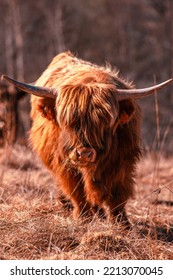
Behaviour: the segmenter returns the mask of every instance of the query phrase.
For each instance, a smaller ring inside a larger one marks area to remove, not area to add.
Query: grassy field
[[[96,215],[89,224],[83,220],[77,222],[73,220],[71,210],[65,209],[58,199],[58,189],[50,174],[41,163],[35,154],[26,147],[17,145],[14,147],[1,148],[0,153],[0,259],[113,259],[173,259],[173,158],[163,158],[159,154],[153,155],[149,154],[143,158],[138,165],[136,183],[136,195],[134,199],[129,201],[126,208],[129,219],[132,224],[132,230],[124,230],[120,225],[112,224],[105,220],[100,220]]]

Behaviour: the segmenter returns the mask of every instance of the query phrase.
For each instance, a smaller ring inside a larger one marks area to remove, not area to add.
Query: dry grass
[[[76,222],[72,219],[71,213],[68,209],[64,209],[58,199],[58,192],[56,185],[48,171],[43,167],[35,155],[27,147],[16,146],[12,148],[8,147],[0,150],[0,259],[173,259],[173,162],[173,158],[166,159],[156,155],[149,155],[140,162],[137,172],[137,190],[135,199],[128,202],[127,207],[127,212],[130,220],[133,226],[131,230],[125,230],[117,224],[112,225],[107,220],[100,220],[96,215],[91,222],[87,223],[83,220]]]

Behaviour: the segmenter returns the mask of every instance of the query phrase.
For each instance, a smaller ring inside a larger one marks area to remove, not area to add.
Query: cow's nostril
[[[87,157],[90,159],[92,157],[93,151],[92,153],[91,151],[87,153]]]
[[[79,159],[81,157],[81,153],[80,150],[76,150],[76,154]]]

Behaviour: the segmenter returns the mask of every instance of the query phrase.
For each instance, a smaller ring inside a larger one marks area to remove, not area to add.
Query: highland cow
[[[135,100],[152,94],[159,89],[173,81],[172,79],[155,86],[143,89],[134,89],[132,85],[123,80],[119,75],[117,71],[113,71],[110,67],[100,67],[76,58],[71,53],[67,52],[57,55],[48,67],[38,80],[34,86],[28,85],[14,80],[6,76],[4,78],[20,89],[32,94],[32,98],[31,102],[32,108],[31,114],[33,121],[30,136],[33,147],[47,167],[51,170],[58,182],[58,185],[65,197],[71,201],[74,208],[73,213],[75,218],[80,216],[91,217],[96,210],[100,213],[104,212],[114,220],[122,218],[127,224],[128,222],[125,211],[125,205],[129,198],[133,196],[134,192],[134,182],[136,165],[141,155],[140,133],[141,121],[140,109]]]

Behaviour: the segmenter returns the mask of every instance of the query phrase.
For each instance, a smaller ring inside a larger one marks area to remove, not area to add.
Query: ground
[[[84,220],[74,221],[72,217],[71,210],[65,209],[58,199],[58,189],[54,180],[51,175],[41,163],[35,154],[28,148],[24,146],[16,145],[13,147],[5,147],[0,149],[0,259],[14,260],[19,259],[117,259],[132,259],[136,260],[145,259],[173,259],[173,158],[163,158],[160,153],[143,155],[143,158],[138,165],[136,183],[136,194],[133,200],[128,201],[126,209],[129,219],[132,225],[131,230],[126,230],[121,226],[116,224],[112,224],[106,220],[100,219],[96,216],[89,222],[85,222]]]

